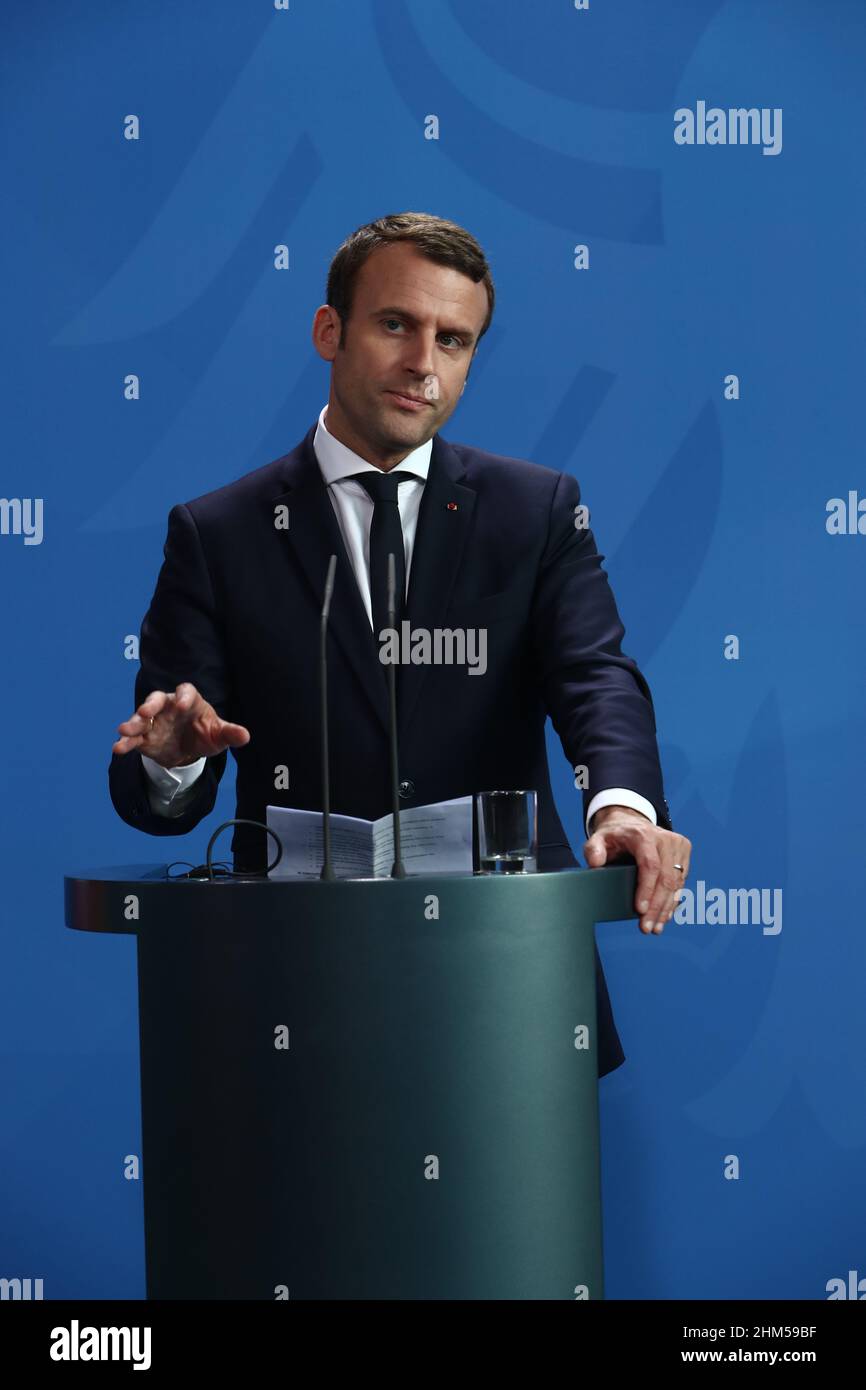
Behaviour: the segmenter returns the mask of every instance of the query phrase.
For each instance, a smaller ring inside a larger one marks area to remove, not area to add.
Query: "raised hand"
[[[222,719],[191,682],[178,684],[175,693],[153,690],[130,718],[117,727],[121,737],[113,744],[112,753],[124,754],[136,748],[164,767],[177,767],[193,763],[203,756],[215,756],[230,747],[240,747],[249,742],[251,735],[245,727]]]

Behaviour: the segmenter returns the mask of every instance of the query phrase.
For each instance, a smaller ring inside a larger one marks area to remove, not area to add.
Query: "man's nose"
[[[404,365],[411,369],[419,378],[425,378],[435,373],[435,333],[416,332],[413,336],[404,356]]]

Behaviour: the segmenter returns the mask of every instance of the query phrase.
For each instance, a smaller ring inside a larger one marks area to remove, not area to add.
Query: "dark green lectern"
[[[137,934],[147,1297],[159,1299],[601,1299],[603,1294],[593,923],[632,917],[636,870],[632,865],[507,877],[436,876],[398,880],[310,881],[167,880],[164,867],[97,870],[65,879],[66,924],[73,929]]]

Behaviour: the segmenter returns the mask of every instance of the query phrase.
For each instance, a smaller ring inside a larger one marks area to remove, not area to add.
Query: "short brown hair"
[[[355,280],[361,267],[375,248],[391,242],[408,241],[415,245],[419,252],[435,263],[452,267],[466,275],[475,283],[483,282],[488,295],[488,312],[475,344],[475,349],[491,323],[495,301],[495,291],[489,267],[481,246],[469,232],[454,222],[427,213],[406,212],[398,214],[390,214],[362,226],[346,238],[333,257],[327,277],[326,302],[337,311],[341,321],[341,345],[345,336],[351,311]]]

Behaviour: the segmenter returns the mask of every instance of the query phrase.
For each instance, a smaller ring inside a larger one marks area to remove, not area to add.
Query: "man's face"
[[[336,312],[325,305],[317,311],[313,337],[320,354],[333,364],[326,426],[338,438],[377,466],[390,467],[433,436],[451,416],[459,400],[488,307],[487,290],[456,269],[435,264],[405,241],[375,248],[357,275],[351,314],[341,347],[337,347],[340,322]],[[420,402],[412,405],[401,393]]]

